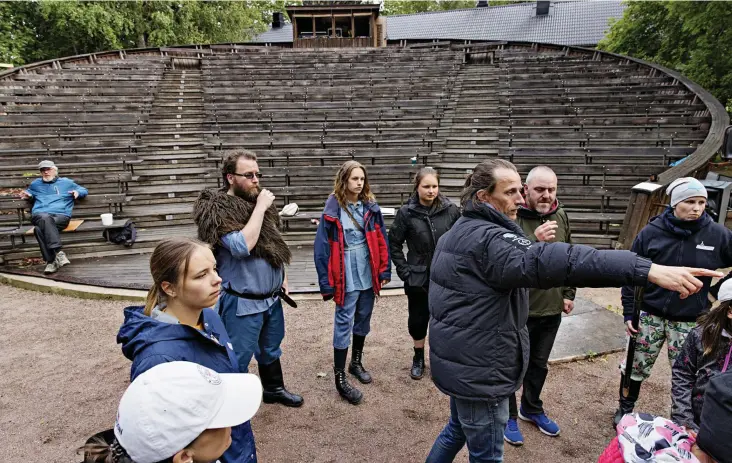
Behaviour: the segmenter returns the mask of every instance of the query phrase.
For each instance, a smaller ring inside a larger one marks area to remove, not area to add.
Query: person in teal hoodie
[[[41,177],[34,180],[27,189],[20,194],[21,199],[33,199],[31,221],[34,226],[34,233],[40,247],[43,258],[47,264],[43,273],[49,274],[57,272],[59,268],[69,264],[69,260],[62,248],[60,232],[67,227],[71,218],[75,200],[87,197],[88,190],[68,178],[58,176],[58,170],[53,161],[45,160],[39,163]]]
[[[146,305],[125,308],[125,319],[117,336],[117,342],[122,345],[123,354],[132,361],[131,380],[158,364],[175,361],[188,361],[204,366],[218,373],[240,373],[238,361],[223,323],[218,314],[210,308],[216,304],[221,288],[221,280],[216,270],[216,262],[211,250],[206,244],[193,239],[179,237],[163,240],[155,249],[150,260],[150,267],[153,283],[147,297]],[[232,444],[220,459],[221,463],[256,463],[257,459],[254,438],[249,420],[243,424],[232,428]]]

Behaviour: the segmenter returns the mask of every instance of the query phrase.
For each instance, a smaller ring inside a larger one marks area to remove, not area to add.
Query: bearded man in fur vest
[[[218,190],[206,190],[201,193],[194,206],[194,220],[198,228],[199,239],[212,245],[222,283],[222,291],[218,303],[218,309],[236,353],[240,371],[247,372],[252,355],[256,358],[263,387],[263,399],[265,403],[280,403],[294,408],[303,405],[303,398],[285,389],[280,359],[281,353],[280,346],[285,334],[284,314],[281,299],[289,302],[285,265],[290,263],[291,253],[279,230],[280,221],[273,194],[259,185],[260,173],[255,153],[239,149],[226,155],[222,167],[223,188]]]

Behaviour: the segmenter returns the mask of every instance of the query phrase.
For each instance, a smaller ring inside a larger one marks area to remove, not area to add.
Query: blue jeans
[[[335,310],[334,323],[333,346],[337,349],[347,349],[350,345],[351,339],[351,333],[360,336],[366,336],[370,331],[370,321],[373,310],[375,297],[373,289],[371,288],[361,291],[354,291],[346,293],[344,303],[342,306],[337,305]]]
[[[248,372],[248,366],[253,354],[259,364],[268,365],[280,358],[281,354],[280,346],[285,334],[285,327],[283,309],[279,298],[267,311],[241,316],[237,315],[238,297],[222,292],[219,303],[219,312],[237,356],[240,372]]]
[[[427,458],[426,463],[450,463],[467,442],[470,463],[502,462],[504,445],[503,434],[508,418],[508,398],[495,402],[470,401],[451,397],[450,402],[451,415],[448,423],[437,438]]]

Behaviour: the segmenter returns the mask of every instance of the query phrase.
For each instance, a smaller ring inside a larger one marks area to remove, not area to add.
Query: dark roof
[[[550,43],[564,45],[596,45],[605,35],[611,18],[620,18],[626,6],[619,0],[594,0],[590,1],[552,1],[548,16],[536,16],[536,2],[510,5],[391,16],[387,16],[387,40],[414,39],[459,39],[520,41]],[[258,36],[252,42],[265,43],[286,43],[292,41],[292,27],[290,23],[279,29],[273,29]]]
[[[291,23],[286,23],[280,28],[273,28],[261,34],[252,40],[253,43],[292,43],[293,28]]]
[[[287,6],[286,9],[289,15],[294,12],[298,12],[307,14],[311,12],[318,13],[336,11],[340,12],[361,11],[375,11],[378,15],[380,8],[380,4],[334,4],[332,5],[297,5]]]

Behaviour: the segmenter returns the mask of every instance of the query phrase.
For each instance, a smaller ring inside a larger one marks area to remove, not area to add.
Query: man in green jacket
[[[541,432],[552,437],[561,434],[558,425],[545,414],[540,396],[548,371],[548,360],[561,322],[562,312],[569,314],[574,308],[575,288],[537,289],[530,289],[528,328],[530,341],[529,365],[523,383],[523,391],[520,410],[518,410],[515,396],[509,396],[509,417],[504,434],[504,440],[513,445],[523,445],[523,437],[518,426],[517,418],[535,424]],[[527,176],[524,191],[526,206],[518,210],[517,222],[531,241],[560,242],[571,243],[571,232],[568,218],[557,199],[557,178],[553,170],[545,166],[539,166],[532,169]]]

